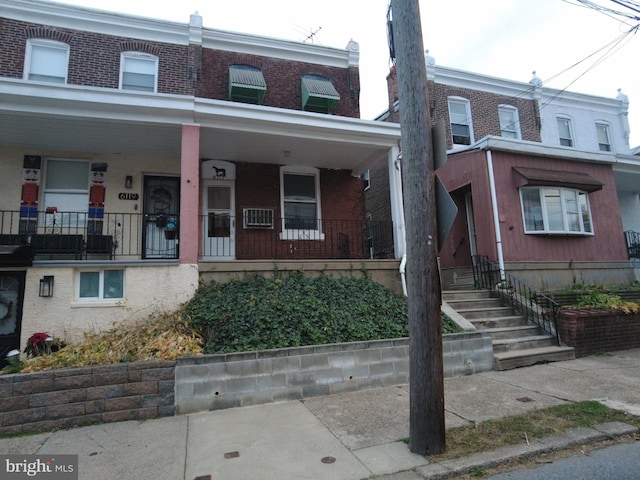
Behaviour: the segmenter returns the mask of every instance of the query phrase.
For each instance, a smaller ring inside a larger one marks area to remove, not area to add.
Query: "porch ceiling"
[[[197,124],[201,126],[200,158],[262,163],[311,165],[317,167],[351,170],[359,175],[376,159],[385,158],[389,150],[400,138],[400,126],[371,121],[227,102],[197,99],[183,96],[143,95],[104,89],[81,89],[77,87],[34,87],[26,82],[12,81],[5,93],[0,94],[0,145],[24,148],[25,153],[48,155],[69,155],[120,154],[171,157],[179,159],[181,150],[181,129],[183,124]]]

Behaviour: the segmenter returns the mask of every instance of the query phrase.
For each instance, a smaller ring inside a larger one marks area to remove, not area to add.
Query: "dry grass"
[[[198,354],[202,353],[203,341],[199,334],[184,321],[177,312],[155,314],[145,319],[132,322],[115,324],[111,330],[98,333],[85,333],[83,342],[66,346],[59,351],[49,355],[35,357],[25,361],[21,373],[33,372],[53,369],[149,360],[173,360],[180,356]]]

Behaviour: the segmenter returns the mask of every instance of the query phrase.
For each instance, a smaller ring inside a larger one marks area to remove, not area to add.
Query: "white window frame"
[[[558,116],[556,119],[556,124],[558,136],[559,144],[566,147],[575,147],[575,143],[572,122],[571,118],[562,116]],[[562,136],[561,129],[561,122],[566,124],[569,133],[569,137]]]
[[[598,143],[598,147],[599,151],[606,152],[613,152],[613,147],[611,139],[611,130],[610,125],[606,122],[599,121],[595,123],[596,133],[596,138]],[[601,133],[606,137],[606,143],[602,142]]]
[[[280,204],[282,215],[282,230],[279,237],[284,240],[324,240],[325,238],[322,228],[320,180],[320,172],[318,168],[299,166],[282,166],[280,169]],[[286,174],[299,175],[305,175],[314,176],[316,213],[317,229],[286,229],[285,207],[284,178]]]
[[[86,226],[87,217],[89,205],[89,191],[91,171],[90,161],[64,158],[47,158],[45,165],[45,173],[43,181],[43,202],[45,210],[44,221],[45,230],[50,227],[54,233],[57,229],[70,228],[82,228]],[[87,169],[86,188],[68,189],[52,188],[49,184],[49,171],[51,164],[56,162],[83,163]],[[75,208],[69,209],[68,204],[73,203]],[[46,214],[48,208],[52,210]]]
[[[75,300],[82,303],[109,302],[117,303],[118,302],[122,302],[126,297],[126,271],[122,268],[99,268],[97,269],[80,269],[76,271],[75,286]],[[122,297],[104,297],[104,276],[106,271],[118,271],[122,272],[122,283],[121,287],[122,293]],[[82,273],[99,273],[99,279],[98,296],[94,297],[80,297]]]
[[[522,187],[519,192],[524,230],[524,234],[552,234],[571,235],[594,236],[593,216],[591,212],[588,193],[579,189],[564,187]],[[525,192],[533,192],[538,191],[538,198],[540,211],[538,213],[542,220],[542,229],[535,229],[531,230],[527,229],[527,213],[525,209],[525,200],[523,196]],[[563,226],[561,229],[552,229],[549,215],[551,208],[547,199],[555,193],[556,190],[559,194],[559,204],[561,211],[556,213],[560,213]],[[573,201],[577,208],[578,229],[571,229],[570,222],[570,214],[569,207]]]
[[[501,136],[506,138],[521,139],[521,132],[519,118],[519,113],[516,107],[509,105],[499,105],[498,110],[499,120],[501,132]],[[502,114],[509,114],[511,118],[506,125],[503,122]]]
[[[465,147],[475,143],[474,136],[470,102],[468,99],[461,97],[448,97],[448,109],[452,144],[454,147]],[[467,127],[469,131],[469,143],[456,143],[453,128],[454,125],[463,125]],[[456,118],[454,123],[454,115],[452,115],[452,105],[456,105],[463,106],[465,110],[465,118],[461,122],[461,117]]]
[[[133,51],[121,52],[120,75],[120,89],[129,91],[142,92],[150,92],[155,93],[157,92],[158,78],[158,70],[159,60],[157,56],[141,52]],[[153,65],[153,86],[152,90],[125,88],[124,81],[124,76],[126,72],[125,67],[128,60],[141,60]]]
[[[68,44],[52,40],[44,39],[28,39],[26,45],[23,77],[25,80],[46,82],[61,84],[66,84],[68,77],[68,69],[70,48]],[[60,65],[60,69],[64,71],[64,76],[54,75],[47,75],[40,73],[34,73],[34,50],[42,49],[44,51],[46,49],[63,51],[65,57],[64,64]],[[35,75],[48,78],[31,78]]]
[[[362,174],[362,178],[364,183],[363,191],[366,191],[370,189],[371,185],[370,170],[368,169]]]

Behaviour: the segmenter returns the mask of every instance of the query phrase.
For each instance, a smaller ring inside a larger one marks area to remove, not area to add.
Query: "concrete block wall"
[[[177,360],[175,393],[176,413],[181,414],[289,400],[300,400],[311,397],[409,383],[408,338],[292,348],[254,352],[184,357]],[[490,336],[483,333],[475,332],[443,336],[444,377],[451,377],[487,371],[493,369],[493,350]]]
[[[42,431],[79,426],[91,423],[103,423],[128,420],[139,420],[163,416],[171,416],[175,414],[174,397],[174,377],[175,361],[151,361],[90,367],[75,368],[25,374],[0,375],[0,434],[13,434]]]

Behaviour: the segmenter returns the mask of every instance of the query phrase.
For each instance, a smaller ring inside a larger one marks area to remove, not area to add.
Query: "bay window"
[[[577,189],[554,187],[525,187],[520,189],[520,195],[525,233],[578,234],[589,235],[593,234],[592,220],[587,193]]]

